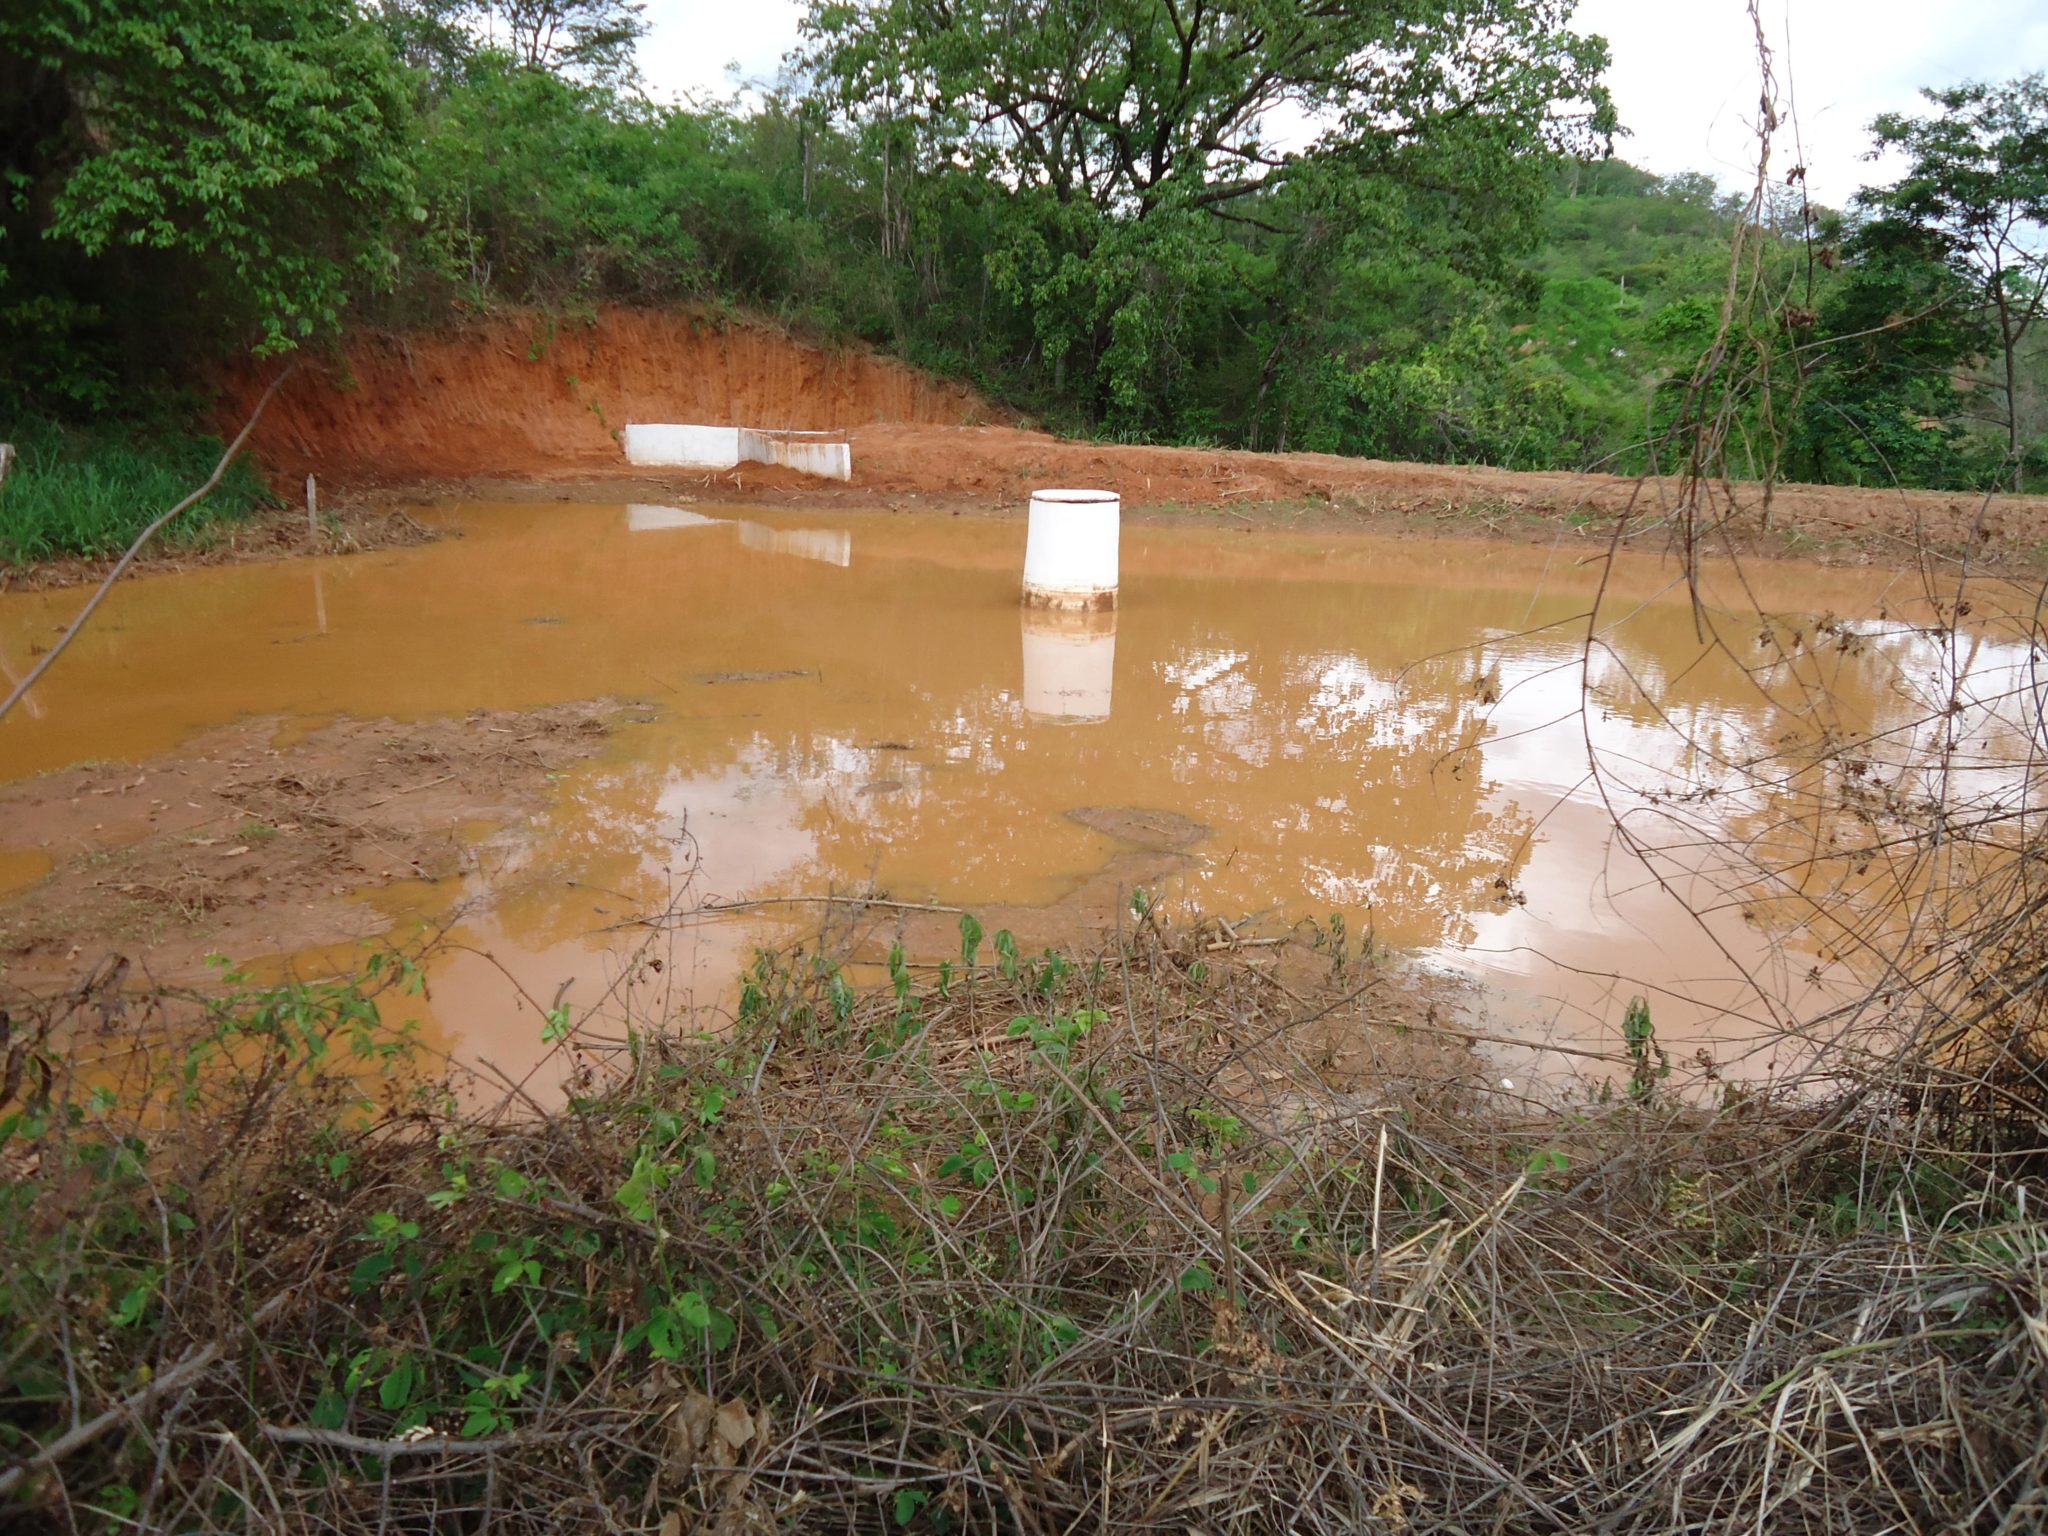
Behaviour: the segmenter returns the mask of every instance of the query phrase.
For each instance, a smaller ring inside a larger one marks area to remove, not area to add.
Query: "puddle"
[[[1779,1056],[1757,1037],[1773,1018],[1813,1012],[1850,981],[1828,935],[1784,891],[1736,893],[1702,925],[1686,914],[1725,843],[1838,834],[1734,782],[1731,763],[1792,758],[1815,726],[1698,638],[1685,596],[1648,557],[1620,563],[1603,610],[1620,616],[1581,682],[1582,614],[1601,577],[1577,542],[1554,549],[1221,527],[1127,526],[1122,609],[1111,615],[1051,616],[1018,607],[1023,520],[558,504],[470,506],[433,513],[462,538],[351,559],[218,568],[126,584],[24,711],[0,728],[0,779],[95,759],[137,759],[240,715],[416,717],[614,696],[648,700],[655,716],[559,776],[544,814],[478,840],[474,873],[376,898],[400,934],[461,915],[423,1011],[430,1040],[521,1077],[541,1060],[538,1011],[558,994],[618,1021],[722,997],[750,944],[818,932],[826,897],[866,891],[901,905],[871,911],[862,933],[884,946],[898,923],[942,949],[959,908],[1031,945],[1087,939],[1127,906],[1134,887],[1218,916],[1273,926],[1342,914],[1346,930],[1473,981],[1472,1011],[1489,1029],[1532,1042],[1613,1053],[1629,996],[1650,997],[1662,1043],[1682,1058],[1705,1049],[1732,1074],[1759,1075]],[[1839,707],[1863,723],[1913,719],[1939,660],[1919,638],[1876,621],[1910,602],[1909,580],[1779,565],[1751,571],[1763,606],[1870,620],[1867,644],[1824,662]],[[0,598],[0,655],[16,665],[54,638],[77,593]],[[32,828],[0,825],[0,882],[40,873]],[[730,907],[653,935],[636,917],[674,904]],[[1649,864],[1614,839],[1617,809],[1652,851]],[[1981,675],[2022,661],[1990,643],[1972,660]],[[1589,781],[1589,748],[1610,773]]]

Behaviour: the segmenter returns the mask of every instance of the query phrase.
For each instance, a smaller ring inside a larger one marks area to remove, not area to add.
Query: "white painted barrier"
[[[1114,606],[1119,582],[1120,496],[1107,490],[1057,489],[1034,492],[1031,499],[1022,595],[1027,605],[1072,609],[1106,609]]]
[[[1022,613],[1023,704],[1028,715],[1039,721],[1077,724],[1107,721],[1112,710],[1116,628],[1116,612],[1027,607]]]
[[[4,482],[16,456],[16,451],[12,443],[0,443],[0,482]]]
[[[845,481],[851,478],[851,446],[831,433],[790,429],[758,429],[740,428],[738,450],[741,460],[783,466],[811,475]]]
[[[667,530],[716,525],[720,521],[687,508],[655,504],[629,504],[626,509],[628,530],[634,532]]]
[[[634,465],[721,470],[749,462],[788,467],[807,474],[844,481],[851,479],[851,445],[831,432],[673,424],[628,423],[621,433],[626,460]]]
[[[635,465],[711,469],[731,469],[740,462],[738,428],[681,424],[651,424],[629,423],[623,428],[622,443],[627,461]]]

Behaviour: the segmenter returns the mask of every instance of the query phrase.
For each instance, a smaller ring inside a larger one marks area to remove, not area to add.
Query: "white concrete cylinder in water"
[[[1023,586],[1025,604],[1070,609],[1108,609],[1115,605],[1119,578],[1120,496],[1102,490],[1052,489],[1032,493]]]
[[[1116,612],[1026,607],[1022,617],[1023,703],[1028,714],[1036,720],[1071,723],[1107,721],[1112,707],[1116,627]]]

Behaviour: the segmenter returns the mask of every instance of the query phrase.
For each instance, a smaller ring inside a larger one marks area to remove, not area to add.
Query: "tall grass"
[[[20,458],[0,488],[0,563],[23,565],[64,555],[97,556],[113,554],[126,547],[147,523],[203,482],[222,453],[221,441],[206,435],[151,426],[106,425],[72,429],[45,419],[28,417],[0,434],[13,442]],[[220,524],[238,522],[273,500],[247,459],[236,462],[213,494],[183,515],[162,537],[177,546],[202,547],[216,538]]]

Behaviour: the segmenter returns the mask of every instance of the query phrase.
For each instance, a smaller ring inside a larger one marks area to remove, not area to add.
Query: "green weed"
[[[46,420],[32,419],[12,426],[19,461],[0,486],[0,561],[21,565],[65,555],[102,556],[122,551],[146,525],[206,481],[223,448],[217,440],[197,434],[108,426],[88,431],[64,428]],[[159,535],[175,547],[200,547],[214,539],[221,525],[244,520],[257,508],[275,503],[246,457],[231,465],[220,486]]]

